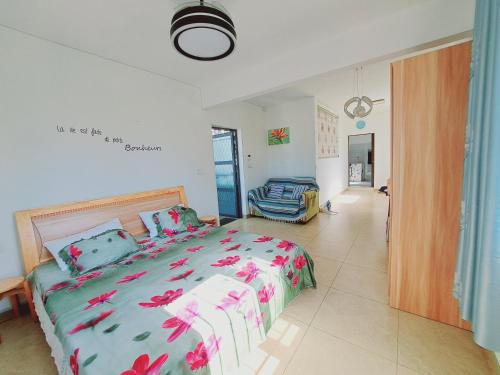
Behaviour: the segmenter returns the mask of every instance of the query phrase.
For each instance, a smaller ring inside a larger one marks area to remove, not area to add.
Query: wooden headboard
[[[52,259],[51,255],[43,246],[44,242],[84,231],[115,218],[119,218],[124,228],[135,236],[148,232],[139,216],[138,212],[155,210],[172,206],[181,203],[187,208],[188,204],[183,186],[145,192],[129,194],[94,200],[78,202],[16,212],[16,220],[21,249],[26,273],[30,273],[35,267]]]

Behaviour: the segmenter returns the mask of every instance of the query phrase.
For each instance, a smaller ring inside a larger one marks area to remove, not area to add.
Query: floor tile
[[[339,272],[333,284],[333,288],[360,296],[365,297],[384,303],[388,303],[387,278],[387,273],[375,270],[365,267],[356,266],[344,263]]]
[[[58,373],[48,345],[45,341],[45,337],[38,323],[34,323],[29,316],[22,316],[22,317],[12,320],[0,324],[0,333],[2,337],[2,342],[0,345],[0,373],[5,374],[33,374],[34,368],[38,374],[54,375]]]
[[[357,238],[345,260],[345,262],[350,264],[372,268],[380,271],[387,272],[388,264],[388,249],[386,240],[381,241],[369,240],[364,240]]]
[[[283,313],[275,322],[268,333],[268,336],[265,342],[261,344],[256,352],[256,355],[252,355],[244,361],[249,368],[254,370],[253,374],[272,375],[282,374],[292,357],[295,350],[301,341],[307,330],[308,326],[302,322]]]
[[[306,250],[312,255],[320,256],[328,259],[340,261],[344,261],[348,254],[353,242],[352,240],[339,239],[335,241],[329,241],[323,240],[318,237],[316,237],[306,246]]]
[[[336,276],[341,266],[341,262],[334,260],[329,259],[314,255],[312,256],[314,263],[314,271],[315,277],[317,282],[326,286],[331,287]]]
[[[405,367],[400,365],[398,365],[398,370],[397,375],[423,375],[419,373]]]
[[[485,351],[473,342],[471,332],[400,311],[399,316],[399,356],[399,364],[426,375],[479,375],[491,373],[487,363]]]
[[[284,313],[305,323],[310,324],[324,299],[328,291],[329,287],[318,283],[317,288],[310,288],[303,290],[299,296],[298,296],[285,308]]]
[[[312,323],[312,326],[357,345],[363,348],[386,358],[394,362],[398,361],[397,360],[398,316],[397,310],[391,308],[387,305],[361,297],[335,290],[331,290],[318,311]]]
[[[301,375],[305,374],[324,375],[360,375],[364,374],[375,375],[396,375],[396,364],[354,345],[311,327],[298,347],[296,352],[285,371],[285,375]]]

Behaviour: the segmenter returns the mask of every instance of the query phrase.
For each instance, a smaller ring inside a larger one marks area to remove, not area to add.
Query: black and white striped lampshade
[[[207,61],[211,61],[221,59],[231,54],[235,48],[236,40],[236,34],[233,22],[228,14],[223,10],[207,4],[202,1],[194,5],[190,5],[179,10],[175,13],[172,19],[170,34],[172,43],[176,50],[185,56],[196,60]]]

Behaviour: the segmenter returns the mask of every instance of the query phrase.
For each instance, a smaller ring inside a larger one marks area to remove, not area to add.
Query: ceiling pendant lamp
[[[363,84],[363,67],[361,66],[360,68],[356,67],[354,78],[353,89],[353,97],[347,100],[344,105],[344,111],[347,116],[352,119],[365,117],[370,114],[373,108],[373,101],[369,97],[360,95],[360,85],[359,83],[361,74],[361,80]],[[357,96],[354,96],[354,91],[356,91]]]
[[[232,53],[236,44],[236,33],[233,22],[228,13],[221,7],[205,3],[203,0],[198,3],[191,3],[176,11],[172,19],[170,32],[172,44],[179,53],[189,58],[201,61],[212,61],[224,58]]]

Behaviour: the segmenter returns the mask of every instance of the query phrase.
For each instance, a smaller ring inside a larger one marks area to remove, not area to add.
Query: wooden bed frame
[[[138,212],[162,209],[181,203],[187,208],[188,204],[183,185],[159,190],[129,194],[94,200],[78,202],[16,212],[16,221],[25,270],[27,274],[40,264],[50,261],[53,257],[43,246],[44,242],[84,231],[115,218],[119,219],[125,229],[135,236],[148,232],[139,216]]]

